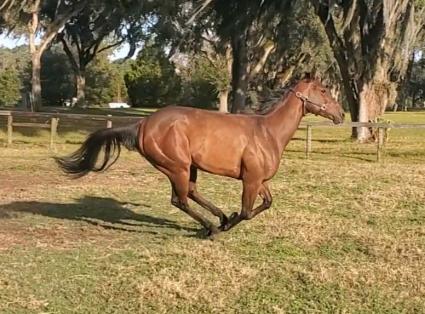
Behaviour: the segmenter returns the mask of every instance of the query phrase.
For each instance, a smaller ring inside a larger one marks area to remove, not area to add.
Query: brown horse
[[[298,127],[304,115],[311,113],[331,119],[335,123],[343,123],[344,114],[340,105],[318,80],[306,79],[300,81],[284,95],[271,111],[263,115],[252,115],[226,114],[191,108],[172,106],[159,110],[150,116],[141,120],[136,124],[125,127],[99,130],[89,135],[80,148],[68,157],[56,159],[60,167],[67,173],[79,177],[91,171],[104,171],[119,158],[120,143],[131,150],[136,150],[154,166],[169,178],[172,188],[171,203],[192,217],[205,227],[210,236],[222,231],[227,231],[243,220],[251,219],[271,206],[272,198],[267,183],[278,170],[282,153]],[[243,181],[242,206],[240,214],[234,213],[228,218],[221,210],[203,197],[196,189],[197,169],[214,174],[235,178]],[[189,198],[219,218],[221,225],[217,227],[189,206]],[[104,148],[104,158],[101,166],[95,166],[101,149]],[[263,199],[262,204],[253,209],[257,195]]]

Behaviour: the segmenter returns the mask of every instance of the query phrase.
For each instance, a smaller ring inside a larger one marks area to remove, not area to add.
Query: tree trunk
[[[409,97],[411,92],[410,84],[411,82],[413,71],[413,67],[415,54],[414,50],[410,55],[406,73],[402,80],[402,82],[400,85],[400,90],[397,102],[394,106],[394,111],[397,111],[398,107],[398,103],[401,103],[402,107],[407,106]]]
[[[85,69],[80,67],[76,73],[75,72],[76,82],[76,90],[77,102],[77,106],[81,106],[85,105],[85,90],[86,84]]]
[[[227,113],[228,111],[228,100],[229,90],[227,89],[219,92],[219,111],[222,112]]]
[[[363,87],[362,91],[360,92],[359,103],[358,122],[362,122],[366,123],[369,122],[369,114],[368,109],[370,98],[369,96],[368,98],[369,90],[369,89],[366,84]],[[368,127],[359,127],[356,134],[357,136],[357,140],[362,143],[367,142],[370,138],[371,134]]]
[[[395,101],[397,93],[396,92],[396,88],[397,84],[393,82],[390,82],[387,76],[385,68],[381,68],[377,65],[377,70],[374,77],[365,81],[361,87],[359,95],[359,122],[369,122],[374,121],[385,113],[386,108]],[[360,127],[358,130],[357,138],[359,142],[365,142],[370,140],[371,134],[368,128],[364,127]]]
[[[249,65],[248,58],[248,53],[246,40],[247,34],[243,33],[238,35],[234,35],[231,40],[232,44],[233,61],[232,66],[232,95],[233,100],[231,112],[234,113],[241,112],[245,110],[247,94],[248,86],[248,69]]]
[[[31,97],[30,99],[31,111],[36,111],[40,110],[42,101],[41,100],[41,81],[40,77],[41,73],[41,60],[42,50],[37,50],[36,41],[36,35],[39,24],[38,12],[40,4],[40,0],[36,0],[34,3],[33,12],[31,12],[31,19],[28,24],[29,36],[29,45],[31,57],[32,72],[31,81]]]
[[[59,34],[59,38],[62,43],[63,48],[71,64],[74,74],[75,78],[76,90],[77,106],[84,106],[85,102],[86,70],[87,63],[92,59],[84,58],[84,54],[77,45],[78,54],[76,57],[70,49],[70,45],[67,41],[63,33]]]
[[[40,8],[42,4],[40,0],[35,0],[31,8],[31,18],[28,23],[29,46],[30,50],[32,65],[32,77],[31,81],[32,85],[32,110],[37,111],[41,108],[42,101],[41,98],[41,82],[40,78],[41,66],[41,56],[48,47],[49,45],[54,39],[60,30],[71,17],[81,11],[86,4],[84,1],[79,2],[74,8],[57,16],[46,28],[46,31],[42,34],[38,47],[36,44],[36,36],[39,29],[40,22],[39,19]]]
[[[398,110],[398,105],[399,107],[398,103],[395,103],[393,108],[393,112],[397,112]]]
[[[411,106],[412,108],[416,108],[416,89],[414,90],[413,91],[411,99]],[[407,104],[406,102],[406,106],[407,108]]]
[[[39,53],[35,53],[31,55],[32,69],[32,76],[31,81],[32,89],[31,110],[34,111],[39,111],[41,108],[42,103],[41,94],[41,82],[40,78],[41,68],[41,54]]]

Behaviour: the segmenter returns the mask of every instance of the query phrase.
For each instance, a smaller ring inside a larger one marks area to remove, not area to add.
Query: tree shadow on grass
[[[146,208],[151,207],[143,204],[135,204],[123,203],[111,198],[106,198],[85,196],[74,203],[54,203],[30,201],[18,201],[3,205],[0,205],[0,219],[11,218],[17,213],[27,213],[60,219],[77,221],[81,221],[107,229],[118,230],[130,232],[136,232],[158,234],[152,229],[163,228],[169,228],[177,230],[183,230],[196,233],[198,229],[181,226],[174,221],[145,214],[137,213],[125,207],[125,205],[134,206],[142,206]],[[151,229],[150,231],[142,230],[146,228]]]

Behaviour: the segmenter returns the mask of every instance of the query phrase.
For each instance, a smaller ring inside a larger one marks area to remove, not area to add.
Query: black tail
[[[91,171],[98,172],[106,170],[116,162],[119,157],[121,150],[121,143],[129,150],[136,150],[138,146],[138,137],[139,123],[128,126],[115,128],[102,129],[90,134],[78,150],[66,157],[55,157],[56,162],[65,173],[70,174],[77,178],[86,175]],[[104,154],[103,161],[100,166],[96,166],[97,161],[100,151],[104,148]]]

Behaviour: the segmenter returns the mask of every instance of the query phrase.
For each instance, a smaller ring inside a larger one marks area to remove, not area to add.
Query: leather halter
[[[289,91],[294,93],[296,97],[302,100],[303,106],[303,115],[305,116],[307,112],[306,109],[306,103],[309,103],[319,108],[319,109],[318,113],[313,113],[317,116],[319,112],[326,111],[327,105],[327,103],[321,104],[309,100],[308,96],[303,95],[301,92],[297,91],[296,91],[292,88],[290,88]]]

